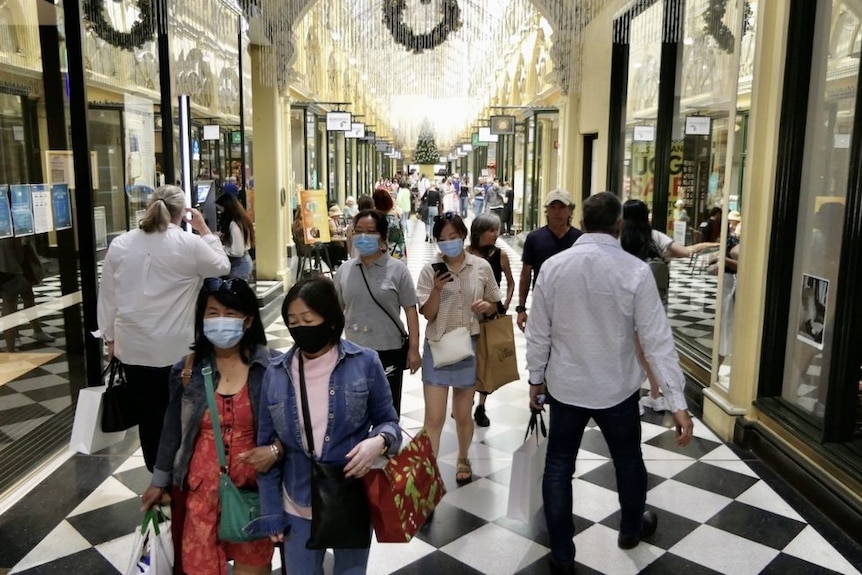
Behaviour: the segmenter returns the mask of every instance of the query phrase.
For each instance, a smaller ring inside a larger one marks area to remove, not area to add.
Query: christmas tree
[[[414,154],[414,162],[420,164],[435,164],[439,163],[440,154],[436,145],[430,121],[427,118],[423,121]]]

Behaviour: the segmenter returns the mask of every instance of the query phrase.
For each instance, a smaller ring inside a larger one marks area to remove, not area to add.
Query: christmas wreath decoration
[[[386,0],[383,6],[383,22],[389,30],[396,42],[404,46],[415,54],[419,54],[428,49],[433,49],[444,43],[450,33],[461,28],[462,24],[460,17],[461,12],[457,0],[443,0],[440,11],[443,17],[431,31],[421,34],[416,34],[411,27],[407,26],[403,21],[403,12],[406,7],[406,0]],[[431,0],[420,0],[422,4],[429,4]]]
[[[132,26],[129,32],[122,32],[118,30],[106,19],[104,11],[104,0],[84,0],[83,5],[85,17],[89,21],[94,32],[108,43],[119,48],[130,50],[141,47],[154,36],[155,28],[155,21],[152,0],[136,0],[136,5],[140,12],[140,17]]]
[[[720,48],[729,54],[733,52],[734,48],[735,40],[732,30],[723,22],[726,10],[726,0],[710,0],[707,10],[703,13],[704,25],[703,30],[705,34],[712,36]]]

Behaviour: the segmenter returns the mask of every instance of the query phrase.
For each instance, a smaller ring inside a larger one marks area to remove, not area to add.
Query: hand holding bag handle
[[[307,549],[348,548],[369,548],[371,541],[371,519],[363,482],[358,479],[345,477],[342,467],[324,464],[316,458],[302,352],[297,349],[299,367],[301,404],[306,438],[312,470],[311,485],[312,520],[310,537],[306,544]]]

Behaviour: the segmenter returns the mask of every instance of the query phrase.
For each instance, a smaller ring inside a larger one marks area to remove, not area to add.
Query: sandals
[[[469,459],[465,458],[458,458],[456,469],[456,484],[463,485],[472,481],[472,468]]]

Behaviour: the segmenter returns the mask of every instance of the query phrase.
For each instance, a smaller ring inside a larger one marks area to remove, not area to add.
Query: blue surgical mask
[[[377,234],[358,234],[353,237],[353,246],[360,256],[370,256],[380,251],[379,240],[380,236]]]
[[[226,317],[204,318],[203,325],[204,336],[216,347],[223,349],[228,349],[237,345],[243,337],[244,331],[244,318]]]
[[[459,238],[445,241],[438,241],[437,245],[441,253],[445,256],[452,258],[458,257],[464,251],[464,240]]]

